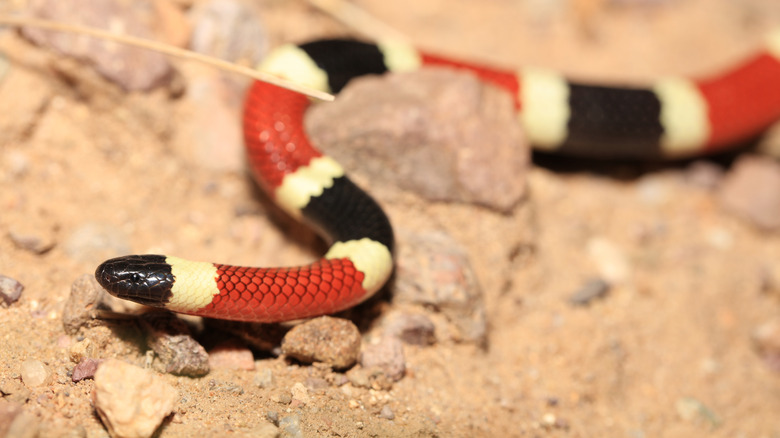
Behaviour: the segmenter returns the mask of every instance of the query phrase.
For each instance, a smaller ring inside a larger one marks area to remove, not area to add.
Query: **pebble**
[[[413,313],[393,313],[387,317],[383,323],[385,335],[395,337],[408,344],[415,345],[426,346],[434,344],[436,339],[435,334],[435,327],[432,321],[426,315]]]
[[[391,408],[387,405],[386,405],[381,408],[381,409],[379,413],[379,417],[385,419],[390,420],[394,420],[395,416],[395,415]]]
[[[267,32],[257,14],[244,2],[233,0],[212,0],[197,3],[190,13],[190,19],[193,23],[193,30],[190,42],[190,48],[194,51],[244,65],[255,66],[263,57],[267,50],[268,42]]]
[[[754,347],[759,355],[761,356],[769,368],[776,372],[780,373],[780,316],[763,323],[752,331],[751,337]]]
[[[23,28],[23,35],[40,45],[54,49],[68,56],[89,61],[99,73],[128,91],[142,91],[152,89],[168,80],[172,75],[172,67],[167,57],[154,51],[145,50],[104,40],[66,32],[50,32],[34,28]],[[29,3],[29,9],[34,17],[60,22],[76,24],[94,28],[114,31],[118,30],[125,34],[158,41],[165,33],[152,1],[142,2],[103,0],[82,0],[77,8],[66,2],[55,0],[34,0]]]
[[[44,254],[53,248],[56,244],[53,230],[40,225],[27,222],[23,224],[14,224],[8,231],[8,236],[17,248],[25,250],[38,255]]]
[[[305,382],[305,386],[309,389],[314,390],[319,390],[324,389],[330,386],[330,385],[326,379],[315,377],[308,377]]]
[[[178,396],[177,391],[163,379],[149,371],[126,363],[116,359],[109,359],[100,366],[95,374],[94,405],[99,416],[111,435],[116,436],[150,437],[161,424],[165,417],[172,412]]]
[[[350,82],[335,102],[316,106],[307,114],[307,128],[315,142],[353,173],[363,176],[380,186],[399,187],[431,201],[448,201],[480,204],[499,211],[508,211],[526,195],[526,175],[530,153],[525,136],[516,117],[509,94],[485,84],[471,74],[442,69],[426,69],[421,71],[390,75],[362,77]]]
[[[283,418],[279,421],[280,438],[303,438],[304,436],[301,427],[301,419],[299,415],[293,414],[294,415],[289,415]]]
[[[206,375],[210,370],[210,364],[209,357],[204,347],[199,344],[191,335],[190,330],[184,322],[174,316],[143,318],[140,323],[148,335],[148,344],[159,360],[155,361],[155,369],[171,374],[195,377]]]
[[[69,351],[69,359],[74,363],[79,363],[88,358],[92,358],[96,357],[97,347],[93,341],[88,338],[86,338],[77,342],[70,346]]]
[[[273,372],[269,369],[262,369],[255,374],[253,378],[253,384],[258,387],[266,389],[272,387],[274,383]]]
[[[624,283],[630,280],[632,273],[632,268],[630,263],[623,250],[606,238],[598,237],[594,237],[588,241],[587,245],[588,255],[597,267],[600,276],[607,282],[614,285]]]
[[[400,228],[398,232],[398,253],[396,265],[394,302],[416,304],[435,308],[442,312],[454,327],[453,336],[458,340],[485,345],[487,341],[487,320],[483,293],[465,250],[450,236],[442,232],[417,233]]]
[[[310,397],[308,393],[308,390],[304,384],[300,382],[296,382],[291,389],[292,400],[297,400],[305,404],[310,401]]]
[[[23,361],[20,367],[20,374],[25,385],[29,388],[39,387],[47,384],[52,381],[52,374],[48,367],[41,361],[33,359]]]
[[[746,155],[739,158],[727,175],[719,192],[719,199],[725,209],[749,221],[760,228],[768,230],[775,230],[780,228],[780,164],[772,158]]]
[[[287,333],[282,341],[281,347],[283,354],[305,363],[322,362],[336,369],[343,369],[352,366],[357,360],[360,351],[361,337],[357,328],[351,321],[327,316],[323,316],[309,320],[293,328]]]
[[[24,287],[18,280],[0,274],[0,298],[6,306],[9,306],[15,302],[21,297]]]
[[[88,358],[83,360],[74,367],[71,377],[71,379],[74,383],[85,379],[89,379],[93,378],[100,364],[104,361],[97,359]]]
[[[255,366],[254,357],[250,349],[242,342],[235,340],[228,340],[220,343],[213,347],[208,353],[208,359],[210,367],[214,369],[245,370],[250,371],[255,370]]]
[[[398,339],[393,337],[386,336],[379,338],[378,342],[366,345],[360,355],[360,363],[362,367],[367,369],[378,368],[389,378],[394,381],[400,380],[405,375],[405,359],[402,342]]]
[[[266,414],[266,419],[267,419],[273,424],[278,426],[279,422],[279,415],[277,411],[268,411]]]
[[[62,319],[65,332],[71,335],[76,334],[81,327],[90,326],[96,322],[98,304],[105,293],[102,287],[98,284],[93,275],[89,274],[84,274],[76,279],[71,286],[71,292],[64,306]]]
[[[605,297],[608,293],[610,288],[610,284],[602,279],[596,278],[588,281],[569,297],[570,304],[577,306],[585,306],[597,299]]]

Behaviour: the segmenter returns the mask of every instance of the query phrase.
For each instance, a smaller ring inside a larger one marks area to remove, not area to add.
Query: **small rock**
[[[301,419],[299,415],[294,414],[283,418],[279,421],[280,437],[283,438],[303,438],[304,436],[301,427]]]
[[[271,399],[281,404],[287,405],[291,403],[292,401],[292,396],[290,392],[285,390],[283,390],[277,394],[273,397]]]
[[[10,277],[0,275],[0,298],[6,306],[9,306],[15,302],[21,297],[24,287],[20,282]]]
[[[326,379],[315,377],[310,377],[306,379],[305,384],[306,388],[313,390],[317,390],[324,389],[330,386],[330,385]]]
[[[56,242],[53,231],[37,224],[28,223],[16,224],[9,228],[8,233],[9,238],[14,243],[16,247],[39,255],[47,252],[55,246]]]
[[[273,424],[278,426],[279,422],[279,415],[277,411],[268,411],[266,414],[266,418]]]
[[[327,316],[323,316],[305,322],[295,327],[287,333],[282,342],[281,347],[284,354],[305,363],[310,363],[316,361],[325,363],[337,369],[348,368],[356,362],[360,349],[361,338],[358,329],[351,321]]]
[[[595,237],[588,241],[587,248],[588,254],[593,261],[597,268],[601,277],[607,282],[614,285],[626,283],[631,279],[632,273],[631,264],[623,251],[616,245],[607,239],[599,237]]]
[[[31,359],[23,361],[20,368],[20,373],[22,377],[22,380],[28,388],[32,388],[45,385],[51,382],[52,376],[48,367],[42,361]]]
[[[759,355],[761,355],[767,365],[775,372],[780,372],[780,316],[762,324],[754,330],[751,336],[753,344]]]
[[[379,417],[385,419],[389,420],[393,420],[395,417],[394,413],[391,408],[387,405],[386,405],[381,408],[379,415]]]
[[[393,337],[383,336],[377,343],[366,345],[360,355],[360,363],[362,367],[367,369],[376,368],[381,369],[391,380],[396,381],[400,380],[403,376],[405,372],[405,359],[402,342],[398,339]]]
[[[348,380],[353,386],[363,388],[370,388],[372,375],[378,371],[376,370],[368,370],[364,368],[360,367],[354,367],[347,372],[347,376]]]
[[[307,115],[306,125],[313,139],[348,169],[378,184],[405,189],[429,200],[476,203],[501,211],[508,211],[524,197],[526,192],[525,174],[529,161],[529,148],[508,93],[482,82],[471,74],[444,69],[426,69],[420,71],[390,75],[361,77],[350,82],[332,104],[315,106]]]
[[[191,335],[189,329],[183,321],[173,316],[142,318],[142,326],[148,334],[148,345],[155,353],[159,360],[155,362],[155,367],[161,371],[176,375],[183,375],[196,377],[206,375],[210,370],[209,356],[205,350]]]
[[[95,375],[94,405],[98,414],[112,436],[150,437],[161,424],[165,417],[172,413],[178,395],[176,390],[163,379],[148,371],[115,359],[110,359],[101,364]]]
[[[211,368],[218,368],[234,370],[244,370],[251,371],[255,369],[254,357],[250,349],[244,344],[236,340],[228,340],[218,344],[208,352],[208,360]]]
[[[73,344],[69,349],[69,359],[74,363],[79,363],[83,361],[88,358],[92,358],[96,357],[97,347],[93,341],[88,338],[82,340]]]
[[[395,337],[408,344],[424,346],[431,345],[435,342],[435,327],[433,323],[427,316],[420,314],[399,313],[389,316],[384,324],[384,334]]]
[[[570,303],[575,306],[584,306],[589,304],[596,299],[605,297],[609,290],[611,285],[604,280],[597,278],[588,281],[573,294],[569,298]]]
[[[72,285],[70,295],[64,306],[62,319],[65,332],[72,335],[78,332],[81,327],[94,325],[96,322],[98,305],[102,297],[105,293],[102,287],[98,284],[93,275],[89,274],[84,274],[77,279]]]
[[[243,387],[233,382],[228,382],[218,381],[213,379],[209,381],[209,389],[213,391],[217,391],[221,392],[237,394],[244,394],[244,390]]]
[[[93,378],[100,364],[104,361],[96,359],[88,358],[82,361],[74,367],[71,378],[74,383],[85,379],[89,379]]]
[[[297,400],[305,404],[309,402],[310,398],[308,391],[304,384],[300,382],[296,382],[291,389],[291,393],[293,400]]]
[[[770,157],[742,156],[734,165],[726,177],[719,193],[720,201],[725,208],[735,214],[748,220],[760,228],[771,230],[780,228],[780,164]]]
[[[272,387],[274,382],[272,370],[268,369],[262,369],[255,374],[253,378],[253,384],[260,388],[268,388]]]
[[[478,282],[465,250],[451,237],[441,232],[414,233],[401,229],[399,231],[394,300],[400,303],[422,304],[436,309],[445,315],[455,328],[454,332],[459,340],[485,345],[487,341],[487,320],[483,292]]]
[[[149,90],[165,82],[172,74],[172,67],[167,57],[155,51],[145,50],[104,40],[67,32],[52,32],[34,28],[22,28],[23,34],[38,44],[55,49],[69,56],[90,61],[99,73],[129,91],[138,91]],[[125,34],[158,41],[165,32],[160,29],[160,21],[152,2],[115,1],[111,0],[82,0],[76,9],[66,2],[51,0],[34,0],[29,3],[29,9],[35,17],[59,22],[76,24],[98,29],[113,30],[119,29]]]

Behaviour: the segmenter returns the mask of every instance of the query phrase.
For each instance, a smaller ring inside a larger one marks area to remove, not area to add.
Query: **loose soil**
[[[166,377],[182,398],[160,437],[247,435],[273,411],[281,418],[297,414],[305,436],[385,436],[780,437],[780,376],[755,352],[750,333],[780,311],[780,234],[762,231],[723,210],[712,191],[686,182],[687,164],[643,168],[632,165],[563,166],[555,163],[530,170],[528,198],[507,216],[470,205],[413,203],[417,212],[375,191],[398,227],[443,228],[466,248],[485,295],[489,329],[487,349],[443,336],[431,347],[406,346],[407,376],[387,391],[336,385],[312,392],[309,402],[294,407],[279,395],[312,377],[331,376],[331,371],[257,354],[257,371],[214,370],[205,378]],[[26,288],[20,301],[0,311],[0,379],[18,379],[22,361],[36,358],[51,367],[53,383],[32,390],[24,408],[41,418],[51,435],[106,436],[91,404],[92,380],[71,383],[68,347],[79,338],[64,334],[60,317],[72,283],[121,246],[134,253],[171,253],[195,259],[258,265],[292,264],[312,260],[319,248],[312,234],[271,213],[247,173],[204,167],[179,140],[177,130],[191,122],[186,108],[171,90],[125,94],[80,64],[32,46],[10,32],[3,33],[0,46],[12,62],[10,74],[24,77],[0,83],[0,141],[0,273],[18,279]],[[420,0],[405,2],[362,0],[357,3],[428,50],[510,67],[533,65],[556,69],[583,80],[641,84],[663,75],[708,75],[750,54],[767,30],[780,23],[780,4],[773,0],[731,2],[724,0],[523,2],[504,0]],[[273,44],[351,32],[302,2],[259,1]],[[629,275],[603,298],[583,307],[572,306],[567,299],[590,278],[601,275],[605,258],[599,247],[627,262]],[[103,326],[80,334],[101,344],[100,357],[117,357],[143,366],[144,347],[120,339]],[[8,233],[25,229],[55,245],[40,255],[15,246]],[[525,228],[514,237],[458,229],[470,223],[516,223]],[[81,251],[76,231],[86,229],[99,236],[118,236],[119,243],[92,245]],[[252,382],[258,371],[272,369],[273,386],[262,389]],[[436,225],[420,224],[420,217],[452,218]],[[393,421],[379,416],[385,404],[395,413]]]

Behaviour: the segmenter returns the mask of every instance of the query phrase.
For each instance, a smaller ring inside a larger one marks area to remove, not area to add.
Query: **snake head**
[[[171,289],[174,283],[174,277],[171,271],[171,267],[166,261],[166,256],[160,255],[131,255],[111,259],[104,262],[97,267],[95,274],[96,279],[101,286],[114,296],[149,306],[164,307],[172,295]]]

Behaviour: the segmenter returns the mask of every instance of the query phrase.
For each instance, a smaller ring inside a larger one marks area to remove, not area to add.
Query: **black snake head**
[[[104,262],[97,267],[95,274],[98,283],[110,293],[116,297],[151,306],[164,307],[172,295],[171,289],[175,280],[171,271],[171,267],[166,261],[166,256],[160,255],[131,255],[111,259]]]

